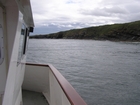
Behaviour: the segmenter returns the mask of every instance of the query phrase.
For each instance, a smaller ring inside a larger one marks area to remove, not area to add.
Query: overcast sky
[[[122,23],[140,20],[140,0],[31,0],[31,2],[33,14],[35,25],[35,29],[34,34],[40,34],[51,33],[65,30],[79,28],[94,26],[104,25],[107,24]]]

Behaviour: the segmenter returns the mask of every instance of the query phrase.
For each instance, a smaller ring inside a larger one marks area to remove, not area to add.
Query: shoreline
[[[28,38],[31,39],[50,39],[54,40],[52,39],[61,40],[61,39],[68,40],[88,40],[101,41],[105,41],[118,42],[136,42],[140,43],[140,40],[116,40],[102,39],[81,39],[67,38],[58,38],[60,39],[54,38]]]

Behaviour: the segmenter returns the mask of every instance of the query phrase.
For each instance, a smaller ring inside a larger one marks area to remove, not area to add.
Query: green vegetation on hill
[[[69,39],[89,39],[102,40],[106,40],[123,41],[140,41],[140,21],[135,21],[135,22],[120,24],[107,25],[101,26],[91,27],[79,29],[74,29],[66,31],[50,34],[44,35],[40,35],[30,36],[30,38],[51,38],[58,39],[62,38]]]

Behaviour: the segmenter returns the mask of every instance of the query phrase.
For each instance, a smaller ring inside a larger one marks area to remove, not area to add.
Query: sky
[[[34,22],[35,24],[34,35],[45,34],[53,33],[57,32],[62,31],[73,29],[88,27],[95,26],[104,25],[109,24],[122,23],[130,22],[140,20],[140,0],[31,0],[32,9],[33,13]]]

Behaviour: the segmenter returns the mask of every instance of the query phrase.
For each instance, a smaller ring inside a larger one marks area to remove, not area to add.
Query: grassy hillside
[[[104,26],[91,27],[79,29],[75,29],[62,32],[55,33],[51,34],[43,35],[30,36],[30,38],[54,38],[59,39],[57,38],[73,39],[88,39],[103,40],[107,40],[124,41],[140,41],[140,21],[136,21],[136,22],[127,23],[123,24],[104,25]]]

